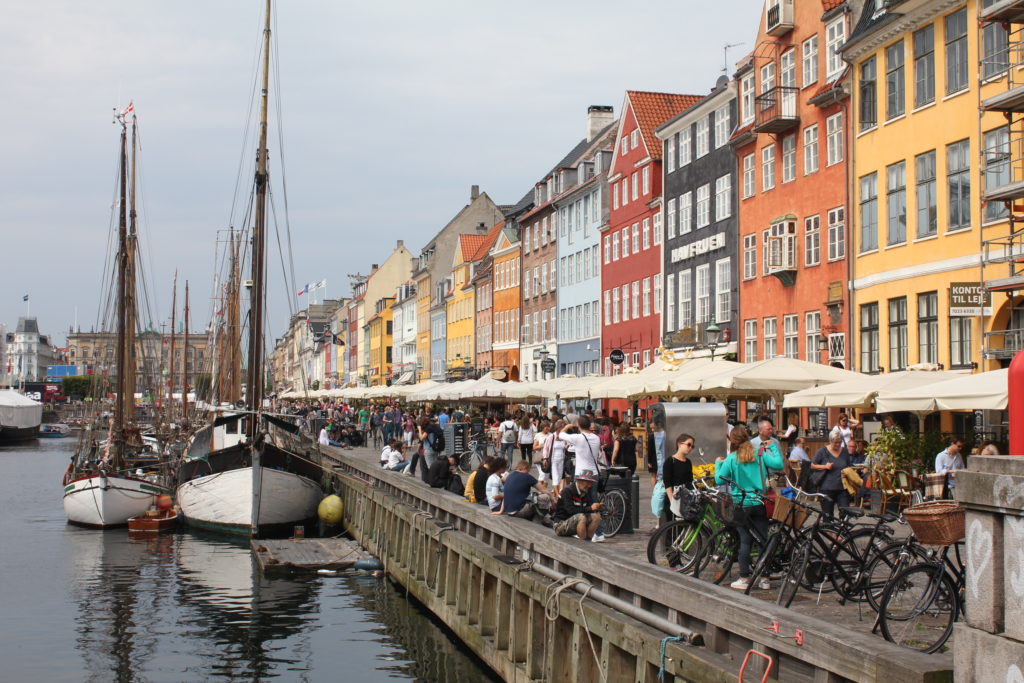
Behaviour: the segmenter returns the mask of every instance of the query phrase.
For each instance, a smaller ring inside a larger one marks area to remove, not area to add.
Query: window
[[[761,79],[760,84],[760,92],[763,96],[775,87],[775,63],[770,61],[762,66],[760,72]],[[761,102],[762,111],[772,105],[767,98]]]
[[[531,238],[530,237],[530,228],[527,226],[523,228],[523,237],[522,241],[524,253],[530,253]]]
[[[879,369],[879,335],[878,302],[867,304],[860,306],[860,352],[861,356],[860,367],[861,372],[870,373],[877,373]]]
[[[819,164],[818,125],[814,124],[805,128],[803,132],[804,152],[804,174],[808,175],[818,171]]]
[[[634,201],[638,200],[639,196],[639,188],[638,175],[635,171],[631,176],[632,196],[632,200]]]
[[[839,51],[845,39],[845,16],[841,16],[826,26],[826,76],[830,81],[842,72],[844,65],[843,59]]]
[[[934,51],[934,25],[929,25],[913,33],[915,94],[915,107],[920,107],[933,102],[935,98],[935,87],[934,78],[935,74]]]
[[[635,254],[640,251],[640,232],[639,223],[634,223],[632,227],[632,252]]]
[[[630,233],[629,226],[621,229],[621,253],[623,258],[628,257],[630,253]]]
[[[619,260],[619,233],[615,231],[612,235],[612,260],[615,261]]]
[[[971,366],[972,358],[972,317],[950,317],[950,368],[966,368]]]
[[[529,299],[531,295],[530,294],[531,288],[529,275],[524,279],[523,288],[523,293],[524,299]]]
[[[715,138],[714,145],[716,149],[722,147],[728,142],[729,134],[729,106],[728,104],[715,111],[714,117],[715,119],[714,134]]]
[[[646,195],[650,193],[650,165],[645,165],[642,170],[642,194],[646,196]]]
[[[725,258],[717,261],[715,265],[716,273],[716,283],[715,320],[719,323],[729,322],[731,319],[732,289],[731,278],[731,258]]]
[[[701,228],[707,226],[710,222],[710,184],[701,185],[697,190],[696,213],[696,227]]]
[[[887,167],[887,245],[905,244],[907,238],[906,165],[904,160]]]
[[[996,188],[1011,183],[1010,164],[1010,148],[1008,128],[1006,126],[984,133],[984,168],[983,177],[986,189]],[[991,201],[985,203],[984,221],[990,221],[1002,219],[1008,217],[1008,209],[1006,203],[999,201]]]
[[[828,211],[828,258],[829,262],[845,258],[845,207],[838,207]]]
[[[642,224],[642,239],[643,249],[647,250],[651,246],[650,223],[650,218],[644,218]]]
[[[789,220],[781,220],[772,224],[768,233],[766,263],[766,272],[773,272],[796,269],[796,228],[795,221]]]
[[[818,79],[818,36],[814,35],[803,42],[802,47],[802,86],[806,87],[811,84],[815,83]]]
[[[700,158],[708,154],[709,150],[709,119],[705,117],[697,121],[695,126],[696,130],[695,141],[695,158]]]
[[[873,173],[860,178],[860,253],[876,250],[878,247],[877,232],[878,228],[877,221],[877,174]]]
[[[938,364],[938,301],[937,292],[930,292],[917,295],[918,318],[918,330],[919,362]]]
[[[859,130],[864,131],[877,126],[877,69],[876,58],[872,56],[861,64],[860,69],[859,98]]]
[[[725,175],[720,177],[716,180],[715,191],[715,220],[718,221],[731,217],[731,175]]]
[[[643,278],[642,290],[643,304],[642,308],[644,317],[650,315],[651,309],[650,303],[651,287],[651,277]]]
[[[888,300],[889,332],[889,371],[905,370],[908,362],[908,334],[907,301],[906,296]]]
[[[915,157],[916,193],[917,228],[917,237],[922,238],[937,234],[937,206],[936,183],[936,151],[932,150]]]
[[[624,207],[629,201],[629,191],[628,182],[627,178],[623,178],[620,183],[621,193],[621,202]]]
[[[688,127],[679,133],[679,153],[678,155],[679,169],[690,163],[692,154],[691,149],[691,128]]]
[[[754,121],[754,103],[755,99],[754,92],[755,82],[755,77],[753,73],[748,73],[741,79],[741,125],[746,125]]]
[[[611,322],[611,294],[609,290],[605,290],[603,293],[604,313],[604,320],[606,324]]]
[[[756,276],[757,270],[757,251],[756,234],[749,234],[744,236],[743,241],[743,278],[746,280],[752,279]]]
[[[675,169],[675,154],[676,148],[674,135],[665,142],[665,150],[666,166],[667,172],[673,172]]]
[[[744,355],[743,362],[753,362],[757,360],[757,319],[744,320]]]
[[[755,154],[748,154],[743,159],[743,197],[748,198],[753,196],[755,192]]]
[[[799,359],[799,343],[798,314],[784,315],[784,355],[788,358],[795,359]]]
[[[685,234],[690,232],[692,227],[692,192],[687,192],[679,198],[679,228],[680,234]],[[670,229],[670,237],[674,235]]]
[[[624,136],[620,141],[620,154],[623,155],[627,154],[629,150],[629,143],[628,136]]]
[[[666,210],[667,217],[668,237],[670,239],[674,238],[677,233],[677,224],[676,199],[668,199]],[[680,202],[682,201],[683,197],[681,197]]]
[[[611,239],[610,235],[605,235],[604,240],[604,257],[603,261],[605,265],[611,262]],[[565,270],[565,260],[563,257],[561,265],[563,280],[562,284],[565,284],[564,278]]]
[[[631,295],[633,315],[634,319],[640,317],[640,281],[633,281],[631,288]]]
[[[982,56],[981,69],[983,78],[987,79],[999,76],[1006,72],[1009,67],[1009,55],[1008,34],[1006,26],[997,22],[985,23],[982,35]]]
[[[790,135],[782,139],[782,182],[785,183],[793,181],[796,175],[796,135]]]
[[[826,121],[827,149],[827,165],[830,166],[842,161],[844,152],[843,147],[842,112],[829,117]]]
[[[762,149],[762,190],[765,191],[771,190],[775,184],[775,145],[768,145]]]
[[[653,242],[655,245],[659,245],[663,242],[662,219],[662,214],[659,212],[652,217],[653,225]]]
[[[804,243],[804,266],[813,266],[820,263],[820,216],[815,215],[805,218]]]
[[[630,287],[628,283],[621,286],[622,321],[624,322],[630,320]]]
[[[711,303],[710,294],[710,264],[699,265],[695,270],[696,287],[696,298],[695,321],[698,324],[702,324],[708,321],[711,313],[710,307]]]
[[[764,340],[763,338],[764,357],[766,360],[778,356],[778,341],[777,318],[773,317],[766,317],[763,321]]]
[[[693,284],[692,271],[689,269],[681,271],[678,275],[679,296],[678,307],[678,317],[679,323],[677,329],[686,329],[692,327],[694,323],[693,318],[693,299],[692,290]]]
[[[613,183],[612,187],[613,209],[619,209],[619,188],[617,183]],[[564,235],[564,229],[563,232]]]
[[[951,94],[965,90],[968,86],[967,19],[967,8],[963,8],[945,17],[945,30],[946,50],[945,54],[946,70],[946,93]]]
[[[810,362],[818,362],[820,358],[819,344],[820,334],[820,325],[821,315],[819,310],[805,313],[805,359]]]
[[[905,71],[904,67],[905,57],[904,44],[902,40],[886,48],[886,116],[888,121],[904,114],[905,108]]]
[[[659,314],[662,309],[662,275],[659,273],[654,275],[654,314]]]
[[[612,314],[611,318],[612,322],[616,324],[620,322],[620,291],[618,287],[614,287],[612,290]]]
[[[969,140],[963,140],[947,146],[947,181],[949,197],[948,231],[970,227],[970,157]]]

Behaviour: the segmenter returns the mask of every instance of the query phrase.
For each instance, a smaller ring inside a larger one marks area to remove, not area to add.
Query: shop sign
[[[950,317],[992,316],[991,295],[983,290],[980,282],[950,282],[949,294],[950,308],[949,313]]]

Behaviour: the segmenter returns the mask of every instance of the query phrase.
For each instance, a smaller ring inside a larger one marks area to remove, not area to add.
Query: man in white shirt
[[[589,471],[594,472],[599,472],[598,461],[603,462],[600,439],[591,429],[591,420],[585,415],[579,417],[579,433],[568,433],[574,426],[569,423],[559,431],[557,438],[566,443],[575,455],[575,472]]]
[[[963,446],[963,440],[957,437],[950,438],[948,447],[937,454],[935,462],[935,473],[947,475],[947,485],[950,489],[955,487],[955,471],[964,469],[965,465],[960,452]]]

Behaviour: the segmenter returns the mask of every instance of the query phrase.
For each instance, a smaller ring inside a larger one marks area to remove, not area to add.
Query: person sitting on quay
[[[502,475],[507,471],[507,461],[502,458],[497,458],[492,464],[489,469],[490,473],[486,483],[486,501],[492,514],[500,514],[504,496],[504,480]]]
[[[404,448],[400,440],[395,439],[390,442],[385,447],[382,453],[381,459],[387,462],[385,466],[388,470],[400,472],[404,470],[409,466],[409,462],[404,459]]]
[[[571,536],[597,543],[605,541],[604,535],[599,531],[602,520],[599,512],[603,504],[597,501],[592,487],[598,478],[593,470],[580,470],[576,476],[574,482],[563,489],[552,514],[553,528],[556,535],[566,537]]]
[[[321,429],[319,433],[318,440],[318,445],[327,445],[337,447],[341,447],[341,442],[330,439],[330,424],[325,424]]]
[[[462,489],[461,480],[456,473],[456,469],[458,461],[457,456],[453,453],[445,457],[439,457],[429,469],[426,476],[426,483],[432,488],[436,488],[450,490],[456,493],[461,493]]]
[[[527,460],[521,460],[516,463],[515,470],[508,475],[504,483],[502,510],[503,514],[509,515],[526,519],[533,519],[535,512],[535,507],[527,502],[532,489],[536,489],[539,494],[536,506],[542,510],[550,508],[551,499],[545,483],[539,481],[529,473],[531,466]]]

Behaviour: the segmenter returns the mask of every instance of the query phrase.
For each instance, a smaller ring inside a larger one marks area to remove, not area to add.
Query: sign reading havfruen
[[[949,313],[951,317],[992,316],[991,295],[982,291],[981,282],[954,282],[950,284],[949,293],[950,308]]]

